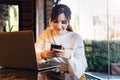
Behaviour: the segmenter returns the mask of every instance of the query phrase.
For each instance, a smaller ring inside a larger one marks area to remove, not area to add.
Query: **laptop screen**
[[[1,32],[0,35],[0,66],[12,68],[27,69],[37,69],[37,65],[35,52],[34,41],[33,36],[33,32],[30,30],[26,30],[28,31],[24,31],[10,32]]]

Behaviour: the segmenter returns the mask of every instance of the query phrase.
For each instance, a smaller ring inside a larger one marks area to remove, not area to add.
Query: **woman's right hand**
[[[51,58],[55,57],[54,53],[53,55],[54,51],[50,50],[45,50],[41,52],[41,58]]]

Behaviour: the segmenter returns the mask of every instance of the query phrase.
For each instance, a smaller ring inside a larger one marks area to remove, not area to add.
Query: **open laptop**
[[[11,32],[1,32],[0,35],[0,66],[1,66],[9,68],[23,69],[32,70],[41,70],[52,69],[58,67],[58,65],[56,64],[39,64],[38,66],[35,53],[34,41],[33,34],[34,33],[30,30],[25,31],[27,30],[23,31]]]

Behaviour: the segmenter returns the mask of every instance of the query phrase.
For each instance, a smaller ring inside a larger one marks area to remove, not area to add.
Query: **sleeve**
[[[35,51],[37,52],[41,52],[39,51],[43,50],[45,42],[44,34],[41,34],[35,44]]]
[[[39,37],[35,44],[35,48],[37,59],[42,59],[41,56],[41,52],[44,52],[42,51],[50,49],[50,47],[52,40],[51,38],[52,34],[52,30],[48,28],[48,29],[45,30]]]
[[[40,52],[42,50],[48,49],[50,44],[51,44],[51,42],[49,38],[52,38],[50,36],[52,35],[51,30],[49,28],[45,30],[39,37],[35,44],[35,48],[36,52]],[[49,35],[48,36],[48,34],[49,34]]]
[[[68,69],[70,73],[74,74],[74,76],[77,76],[75,77],[80,78],[85,71],[87,67],[87,61],[85,55],[84,46],[82,38],[78,35],[74,37],[75,43],[74,42],[75,48],[75,49],[71,57],[68,61],[69,65]]]

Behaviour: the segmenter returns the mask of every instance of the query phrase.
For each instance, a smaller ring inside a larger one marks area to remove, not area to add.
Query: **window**
[[[6,22],[7,26],[6,24],[6,31],[9,32],[14,31],[18,31],[19,29],[19,6],[17,5],[8,5],[9,10],[9,14],[8,19]]]
[[[0,15],[0,19],[1,17],[0,22],[0,32],[4,32],[3,31],[5,32],[18,31],[19,27],[19,8],[18,7],[20,6],[16,5],[14,5],[10,4],[12,5],[4,4],[0,4],[0,12],[1,10]]]
[[[72,12],[72,17],[71,24],[75,32],[79,33],[82,37],[84,41],[85,45],[85,52],[88,63],[88,70],[87,68],[86,72],[90,73],[89,72],[96,76],[100,77],[103,79],[115,79],[120,78],[120,76],[114,74],[120,74],[119,70],[120,70],[119,64],[120,62],[120,46],[119,48],[120,42],[120,7],[120,0],[62,0],[59,2],[67,5],[71,8]],[[103,75],[105,76],[102,76]]]

